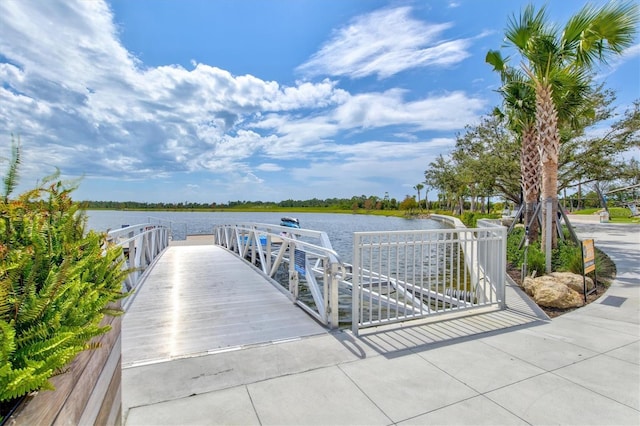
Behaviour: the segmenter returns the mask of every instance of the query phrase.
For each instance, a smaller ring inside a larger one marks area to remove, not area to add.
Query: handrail
[[[134,290],[138,285],[142,278],[145,270],[166,248],[169,244],[170,228],[165,226],[150,224],[147,223],[129,226],[119,229],[107,232],[107,242],[123,247],[123,256],[126,261],[124,267],[130,270],[130,271],[123,284],[126,291]]]
[[[354,244],[352,288],[352,330],[357,336],[360,328],[369,327],[448,313],[454,313],[488,307],[504,308],[504,286],[506,271],[506,228],[482,222],[479,228],[469,229],[454,218],[446,218],[454,229],[374,232],[354,232]]]
[[[184,222],[177,222],[169,219],[159,218],[161,217],[148,216],[147,219],[148,223],[153,224],[164,226],[168,227],[170,231],[170,238],[173,240],[185,240],[187,236],[188,232],[188,224]],[[176,225],[180,225],[179,227]]]
[[[358,334],[359,328],[420,318],[441,313],[467,311],[484,307],[504,307],[505,244],[506,228],[483,223],[476,229],[468,229],[461,223],[453,223],[453,229],[374,232],[354,232],[354,265],[344,263],[333,249],[326,232],[269,224],[249,223],[215,226],[214,231],[214,243],[227,249],[254,266],[275,283],[297,304],[320,322],[333,328],[338,327],[341,318],[338,309],[342,309],[344,322],[351,322],[354,333]]]
[[[224,247],[255,266],[266,276],[276,282],[276,276],[286,273],[288,288],[284,290],[293,301],[320,322],[333,328],[337,328],[339,323],[338,302],[339,287],[346,274],[346,269],[338,254],[331,246],[329,238],[325,232],[302,229],[294,229],[280,225],[253,223],[239,223],[232,225],[222,225],[214,227],[214,243]],[[307,291],[311,294],[312,303],[299,298],[301,291]]]

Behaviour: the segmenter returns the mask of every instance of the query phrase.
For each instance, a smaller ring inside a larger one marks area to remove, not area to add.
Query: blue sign
[[[299,273],[305,275],[306,275],[306,269],[305,271],[306,261],[306,255],[304,251],[296,249],[294,255],[294,262],[295,270]]]

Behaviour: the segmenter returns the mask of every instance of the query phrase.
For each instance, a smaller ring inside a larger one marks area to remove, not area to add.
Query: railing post
[[[329,259],[330,264],[329,267],[330,280],[328,284],[329,286],[329,304],[328,308],[329,310],[328,314],[329,324],[332,329],[335,329],[339,327],[339,288],[340,276],[339,265]]]
[[[506,278],[507,252],[507,228],[502,226],[499,230],[500,240],[499,238],[500,250],[500,262],[499,269],[500,273],[499,275],[501,280],[499,289],[500,293],[500,308],[505,310],[506,306]]]
[[[130,238],[127,256],[128,257],[129,267],[137,267],[137,265],[135,265],[135,254],[136,250],[134,237],[134,232],[130,231],[128,235],[129,240]]]
[[[289,278],[289,290],[293,297],[294,302],[298,299],[299,285],[299,280],[298,273],[295,268],[295,245],[293,242],[289,242]]]
[[[360,300],[359,302],[360,294],[360,244],[361,238],[358,234],[354,234],[352,275],[352,311],[351,315],[352,327],[352,331],[355,336],[358,336],[359,332],[360,312]]]

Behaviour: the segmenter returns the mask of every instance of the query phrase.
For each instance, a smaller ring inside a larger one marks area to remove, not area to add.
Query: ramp
[[[122,356],[123,368],[218,352],[244,346],[287,340],[327,332],[324,328],[300,309],[269,281],[252,267],[221,247],[210,245],[172,245],[162,254],[138,290],[123,319],[122,342]]]

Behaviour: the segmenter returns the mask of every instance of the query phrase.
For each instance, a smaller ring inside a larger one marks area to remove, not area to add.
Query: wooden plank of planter
[[[109,333],[102,336],[97,340],[102,345],[98,349],[86,352],[90,357],[82,373],[78,376],[65,404],[61,409],[54,424],[78,424],[81,417],[87,406],[89,400],[101,375],[113,348],[120,335],[121,329],[121,317],[114,318],[110,316],[112,329]]]
[[[118,387],[121,382],[121,337],[114,344],[100,376],[97,380],[93,389],[91,396],[88,401],[79,422],[81,424],[113,424],[96,420],[101,416],[103,411],[110,411],[113,409],[120,411],[121,401],[115,399],[111,387],[117,383]]]
[[[102,405],[94,423],[98,425],[116,425],[121,424],[122,409],[121,392],[122,375],[121,372],[121,357],[119,355],[116,370],[117,374],[113,374],[112,378],[104,398]]]
[[[53,377],[50,381],[55,387],[56,391],[42,391],[33,396],[28,397],[12,417],[16,425],[50,425],[56,422],[76,424],[82,414],[93,388],[97,375],[87,368],[97,369],[99,374],[111,350],[121,331],[121,317],[107,317],[102,320],[101,325],[111,324],[112,330],[96,339],[102,345],[99,349],[81,352],[68,366],[66,373]],[[83,374],[87,374],[88,379],[82,379]]]

